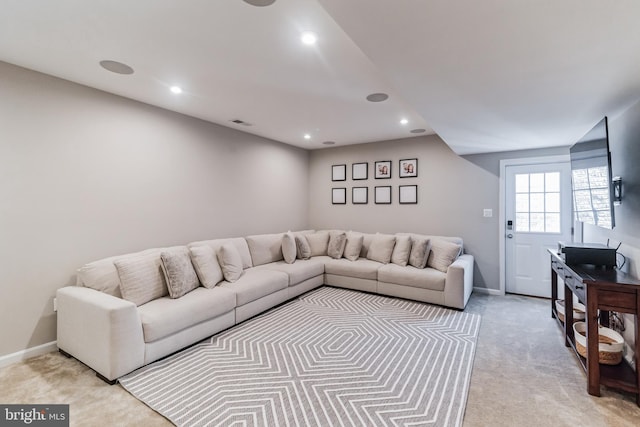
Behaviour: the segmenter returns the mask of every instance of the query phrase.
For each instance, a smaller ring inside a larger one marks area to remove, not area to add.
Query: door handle
[[[512,237],[513,239],[513,234],[509,233],[508,235],[507,233],[507,238],[511,239]]]

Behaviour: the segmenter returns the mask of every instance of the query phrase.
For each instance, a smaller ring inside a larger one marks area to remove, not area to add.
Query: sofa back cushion
[[[192,242],[186,246],[190,247],[202,245],[206,245],[210,246],[213,250],[213,252],[217,254],[218,250],[223,244],[228,243],[232,243],[236,248],[240,256],[242,261],[243,269],[252,267],[251,255],[246,241],[242,236],[238,238],[227,238],[211,240]]]
[[[225,279],[218,261],[217,256],[212,247],[208,245],[196,245],[189,248],[192,261],[200,282],[203,286],[210,289],[215,287],[219,283]]]
[[[266,234],[247,236],[246,240],[251,257],[253,266],[257,266],[283,260],[282,245],[283,233],[278,234]]]
[[[366,233],[361,233],[363,236],[363,241],[360,253],[360,257],[363,258],[367,258],[368,252],[371,244],[376,234]]]
[[[291,264],[295,262],[297,254],[297,248],[294,234],[292,232],[288,232],[283,234],[282,241],[282,254],[284,259],[287,264]]]
[[[431,267],[443,272],[446,272],[448,268],[458,257],[461,251],[461,246],[453,242],[443,239],[435,238],[431,240],[431,251],[428,258],[427,266]]]
[[[453,243],[459,246],[459,251],[458,256],[463,253],[463,239],[459,237],[449,236],[444,236],[428,235],[413,233],[408,233],[402,232],[404,233],[396,233],[397,236],[407,235],[412,237],[412,239],[419,238],[424,238],[428,239],[432,241],[436,239],[442,240]]]
[[[396,236],[392,235],[378,233],[374,237],[370,244],[367,255],[367,259],[385,264],[390,262],[395,244]]]
[[[415,235],[412,239],[412,246],[408,263],[412,266],[419,269],[424,269],[427,265],[427,263],[430,251],[430,239],[423,236],[419,237]],[[397,236],[400,237],[405,237],[403,236]]]
[[[121,289],[123,299],[133,302],[138,306],[169,294],[161,264],[160,253],[149,253],[147,254],[139,255],[122,258],[115,260],[114,263],[120,277]]]
[[[178,298],[199,287],[200,283],[191,260],[189,249],[185,246],[173,251],[165,251],[161,252],[161,265],[168,290],[169,296],[173,299]]]
[[[363,241],[364,237],[362,233],[352,232],[354,231],[350,231],[346,233],[346,240],[344,252],[343,254],[345,258],[351,261],[356,261],[359,257],[362,249]]]
[[[329,237],[329,231],[320,231],[318,232],[304,235],[309,245],[312,257],[317,256],[326,256],[328,247]]]
[[[340,259],[343,255],[346,243],[346,232],[337,230],[333,230],[329,232],[329,239],[327,251],[327,255],[335,259]]]
[[[240,278],[243,272],[243,263],[240,255],[235,245],[231,242],[227,242],[218,248],[217,255],[225,280],[229,282],[235,282]]]
[[[396,236],[396,242],[391,258],[391,262],[398,265],[402,266],[406,266],[408,263],[412,245],[412,241],[410,236]]]

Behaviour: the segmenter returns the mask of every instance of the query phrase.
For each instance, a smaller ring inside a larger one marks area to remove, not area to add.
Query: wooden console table
[[[583,265],[566,265],[563,257],[550,248],[551,258],[551,316],[556,318],[562,327],[566,346],[573,348],[587,374],[587,390],[590,395],[600,396],[600,385],[636,393],[636,403],[640,407],[640,371],[639,367],[640,349],[640,334],[638,316],[640,312],[640,281],[615,269],[603,269],[598,267]],[[609,311],[635,314],[635,372],[625,359],[618,365],[601,365],[598,361],[598,322],[603,326],[609,326]],[[586,308],[586,321],[587,359],[577,354],[573,328],[573,294]],[[558,298],[558,275],[564,281],[565,317],[564,326],[558,318],[555,303]]]

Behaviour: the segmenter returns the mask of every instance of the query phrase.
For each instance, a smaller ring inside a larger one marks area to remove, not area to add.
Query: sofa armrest
[[[464,309],[468,301],[473,289],[474,257],[469,254],[463,254],[456,259],[448,268],[444,291],[445,305],[456,308]]]
[[[75,286],[69,286],[57,290],[57,344],[59,348],[87,365],[108,380],[113,380],[136,369],[144,364],[145,347],[141,322],[136,305],[131,302],[112,296],[90,288]]]

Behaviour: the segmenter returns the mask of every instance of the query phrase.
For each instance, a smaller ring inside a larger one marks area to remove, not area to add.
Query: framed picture
[[[375,189],[375,204],[391,204],[391,186],[376,186]]]
[[[399,178],[418,177],[418,158],[412,159],[401,159],[399,162]]]
[[[355,204],[368,204],[368,187],[353,187],[352,190],[352,203]]]
[[[367,180],[368,178],[368,162],[363,162],[365,163],[356,163],[352,164],[352,179],[355,180]]]
[[[391,172],[392,165],[392,161],[376,161],[375,164],[375,179],[391,179],[392,170]]]
[[[346,188],[332,188],[332,204],[346,204]]]
[[[417,204],[417,185],[407,185],[403,186],[399,186],[399,204]]]
[[[333,165],[332,168],[332,181],[345,181],[346,179],[346,164],[342,164],[340,165]]]

